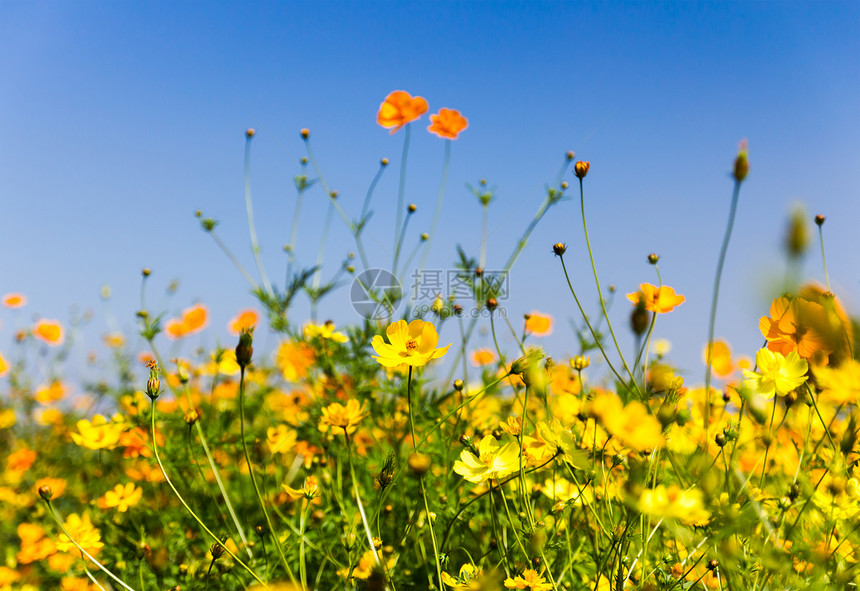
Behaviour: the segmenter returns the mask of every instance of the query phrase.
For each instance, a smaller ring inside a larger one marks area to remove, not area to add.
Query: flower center
[[[407,353],[411,353],[418,349],[418,342],[414,339],[409,339],[406,343],[406,347]]]

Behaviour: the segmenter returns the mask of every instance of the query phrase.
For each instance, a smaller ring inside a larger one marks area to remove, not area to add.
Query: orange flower
[[[635,305],[644,300],[646,310],[657,313],[663,313],[670,312],[677,306],[683,303],[686,298],[682,295],[676,295],[673,288],[666,286],[657,287],[648,283],[640,284],[640,291],[627,294],[627,298]]]
[[[468,120],[458,111],[453,109],[441,108],[439,113],[430,115],[431,125],[427,128],[429,132],[433,133],[443,138],[456,139],[460,132],[464,130],[468,127]]]
[[[17,472],[22,473],[28,470],[36,460],[37,454],[35,451],[25,448],[24,448],[10,454],[7,458],[7,470],[11,472]]]
[[[237,336],[241,333],[243,329],[248,330],[255,328],[259,321],[259,313],[253,309],[246,309],[240,311],[237,315],[230,320],[228,324],[228,330],[231,335]]]
[[[63,344],[64,340],[64,330],[58,321],[42,319],[38,321],[32,330],[33,335],[47,344],[51,346],[58,346]]]
[[[772,302],[770,310],[770,317],[761,317],[759,324],[760,330],[767,340],[767,348],[772,351],[787,355],[795,350],[801,358],[809,359],[818,351],[826,348],[824,339],[815,326],[822,326],[826,324],[824,309],[820,304],[800,298],[790,299],[786,297],[780,297]]]
[[[472,353],[472,364],[477,367],[487,365],[493,362],[496,358],[495,354],[491,351],[486,349],[478,349]]]
[[[168,338],[172,340],[176,340],[192,334],[198,333],[206,327],[208,323],[208,309],[202,304],[197,304],[189,308],[184,309],[181,318],[176,318],[168,320],[165,324],[165,333]]]
[[[544,315],[538,312],[533,311],[528,316],[525,323],[526,331],[536,336],[549,336],[552,332],[553,318],[548,315]]]
[[[10,309],[20,308],[26,305],[28,299],[23,294],[17,293],[10,293],[2,296],[2,305]]]
[[[714,374],[722,378],[728,377],[733,373],[734,369],[731,358],[731,350],[727,343],[721,340],[715,340],[711,347],[711,364]],[[703,351],[703,361],[707,364],[708,348],[707,344]]]
[[[408,123],[417,119],[428,110],[428,102],[422,97],[417,96],[413,98],[408,92],[398,90],[389,94],[380,106],[377,116],[377,121],[379,125],[388,128],[392,128],[390,132],[392,134]]]

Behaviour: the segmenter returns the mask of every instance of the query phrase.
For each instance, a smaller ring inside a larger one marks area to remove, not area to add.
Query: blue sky
[[[244,129],[254,127],[252,183],[262,255],[272,276],[282,276],[295,196],[292,181],[304,152],[298,129],[311,128],[314,151],[344,207],[357,213],[381,156],[393,161],[377,189],[369,231],[383,246],[368,249],[372,260],[389,263],[403,131],[391,136],[374,121],[377,107],[396,88],[426,97],[433,113],[441,107],[458,108],[471,124],[454,144],[442,223],[428,264],[450,269],[457,244],[477,254],[480,240],[480,207],[463,186],[484,177],[497,191],[490,215],[489,267],[501,266],[544,196],[544,185],[569,149],[592,164],[586,183],[587,218],[602,283],[625,293],[655,279],[645,255],[658,252],[664,281],[688,297],[684,305],[658,321],[657,334],[675,343],[671,356],[693,381],[700,380],[713,274],[731,196],[729,172],[740,138],[749,138],[751,173],[744,185],[724,276],[716,331],[739,351],[752,355],[762,341],[756,325],[785,269],[780,245],[791,203],[801,202],[811,216],[824,213],[829,269],[835,292],[856,312],[860,298],[854,231],[860,212],[856,171],[860,156],[860,4],[842,3],[317,3],[18,2],[0,1],[0,196],[1,292],[21,291],[31,300],[22,317],[0,310],[0,352],[11,346],[12,328],[36,314],[67,321],[71,304],[96,314],[81,336],[81,350],[96,347],[111,314],[125,331],[133,332],[141,268],[152,268],[151,302],[176,278],[180,289],[162,305],[169,314],[200,300],[210,307],[211,323],[202,343],[227,340],[225,324],[238,309],[255,304],[241,276],[197,225],[195,209],[219,220],[218,233],[249,269],[252,265],[242,191]],[[555,333],[541,342],[558,359],[576,350],[566,319],[577,317],[551,244],[567,242],[569,268],[584,302],[595,302],[577,200],[563,202],[540,224],[511,275],[510,319],[536,309],[556,317]],[[429,226],[440,180],[444,141],[425,132],[427,117],[413,125],[406,198],[420,207],[410,226],[411,238]],[[309,266],[315,258],[326,208],[322,193],[311,191],[303,208],[298,257]],[[330,276],[354,244],[338,218],[334,218],[323,275]],[[320,315],[348,323],[353,317],[345,288],[324,301]],[[610,313],[629,347],[626,302],[619,298]],[[809,276],[823,281],[819,251],[814,242],[804,266]],[[99,301],[103,284],[112,288],[109,316]],[[307,301],[300,301],[291,318],[297,323],[308,317]]]

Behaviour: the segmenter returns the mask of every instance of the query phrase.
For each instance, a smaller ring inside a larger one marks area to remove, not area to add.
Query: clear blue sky
[[[282,276],[294,200],[293,180],[303,148],[297,130],[310,127],[315,152],[346,208],[357,212],[381,156],[393,160],[376,193],[370,231],[390,250],[402,131],[392,137],[375,123],[376,108],[389,92],[399,88],[427,98],[432,113],[441,107],[458,108],[471,124],[452,147],[452,162],[440,233],[435,240],[430,266],[449,269],[458,243],[478,253],[481,209],[463,186],[485,177],[498,191],[490,214],[489,267],[501,266],[545,194],[542,186],[568,149],[593,165],[586,182],[588,219],[602,284],[616,284],[621,294],[655,278],[645,255],[658,252],[664,281],[688,297],[685,304],[658,322],[658,335],[674,342],[673,359],[699,382],[714,269],[733,187],[728,175],[740,138],[750,138],[751,173],[743,189],[723,282],[716,334],[749,355],[761,344],[756,320],[768,310],[767,285],[782,275],[781,239],[791,203],[803,202],[810,215],[825,213],[828,260],[834,290],[857,312],[860,298],[855,232],[860,215],[857,170],[860,155],[860,4],[845,3],[457,3],[37,2],[0,0],[0,245],[0,293],[23,291],[30,299],[26,312],[67,321],[70,304],[96,312],[81,338],[84,348],[95,346],[108,325],[98,294],[104,283],[112,287],[111,312],[127,332],[133,331],[141,268],[153,268],[151,302],[175,278],[180,289],[166,305],[168,313],[202,300],[212,312],[204,343],[226,338],[225,323],[238,309],[254,303],[242,278],[199,227],[192,213],[198,209],[220,221],[218,232],[248,267],[252,267],[242,191],[244,129],[255,126],[252,179],[260,240],[270,275]],[[576,312],[550,244],[567,242],[569,267],[586,303],[595,299],[576,200],[559,204],[531,238],[511,277],[510,318],[537,308],[556,317],[555,334],[543,342],[556,358],[575,351],[566,319]],[[427,230],[439,185],[444,141],[425,132],[426,115],[414,129],[406,198],[420,207],[409,229]],[[326,203],[320,192],[312,191],[304,208],[298,255],[308,265],[315,259]],[[335,217],[324,275],[330,277],[353,242]],[[325,300],[320,315],[346,322],[353,318],[345,289]],[[9,349],[15,320],[0,310],[0,352]],[[815,243],[805,263],[809,275],[824,280]],[[628,305],[619,298],[611,314],[626,336]],[[386,265],[389,255],[381,248],[370,248],[372,259]],[[291,318],[301,323],[309,310],[303,299]]]

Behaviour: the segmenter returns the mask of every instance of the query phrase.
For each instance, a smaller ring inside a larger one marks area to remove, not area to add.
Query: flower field
[[[687,301],[661,278],[658,254],[646,257],[653,275],[613,304],[614,287],[601,285],[587,225],[590,165],[569,152],[532,220],[526,222],[502,269],[508,273],[544,218],[562,200],[577,202],[592,275],[569,275],[565,243],[546,244],[547,270],[565,277],[573,322],[569,359],[536,345],[555,328],[552,317],[537,311],[515,320],[502,313],[503,286],[486,269],[490,254],[450,253],[461,294],[440,293],[422,309],[391,279],[423,270],[440,221],[452,145],[470,126],[463,113],[446,107],[432,114],[427,99],[397,90],[381,101],[376,123],[404,142],[401,162],[382,161],[357,218],[343,209],[313,155],[310,129],[299,131],[307,152],[294,179],[296,203],[286,248],[287,282],[272,282],[259,255],[249,182],[253,128],[245,132],[246,210],[256,269],[245,269],[216,233],[217,222],[198,211],[196,220],[249,284],[257,303],[229,320],[232,343],[195,350],[188,341],[212,321],[204,301],[173,317],[151,306],[148,268],[142,271],[137,335],[112,332],[103,338],[112,360],[110,379],[79,386],[67,380],[67,322],[45,318],[29,322],[27,293],[4,294],[0,384],[0,590],[412,590],[718,590],[853,589],[860,580],[860,481],[857,474],[860,373],[856,345],[857,324],[830,285],[800,280],[760,313],[761,349],[734,353],[729,343],[715,339],[720,286],[733,272],[724,262],[751,160],[743,141],[729,170],[733,191],[713,286],[708,334],[691,337],[692,343],[706,342],[702,381],[671,365],[659,321]],[[426,130],[445,141],[442,181],[430,231],[411,243],[407,229],[416,205],[406,203],[404,187],[410,134],[424,131],[420,119],[429,112]],[[302,267],[294,255],[303,197],[322,190],[329,213],[324,230],[349,233],[356,245],[333,278],[323,282],[319,265]],[[364,246],[376,180],[388,167],[401,169],[391,260],[371,261]],[[788,260],[811,248],[809,234],[814,226],[825,276],[825,217],[792,219],[786,238]],[[355,322],[318,321],[333,294],[351,290]],[[484,180],[469,188],[482,209],[482,246],[494,192]],[[618,336],[632,333],[636,354],[623,354]],[[296,316],[295,301],[309,301],[312,319]],[[261,334],[277,335],[274,351],[260,350]],[[492,348],[475,344],[479,328],[491,334]],[[599,295],[595,304],[580,300],[585,283]],[[442,328],[455,327],[456,341],[440,340]]]

